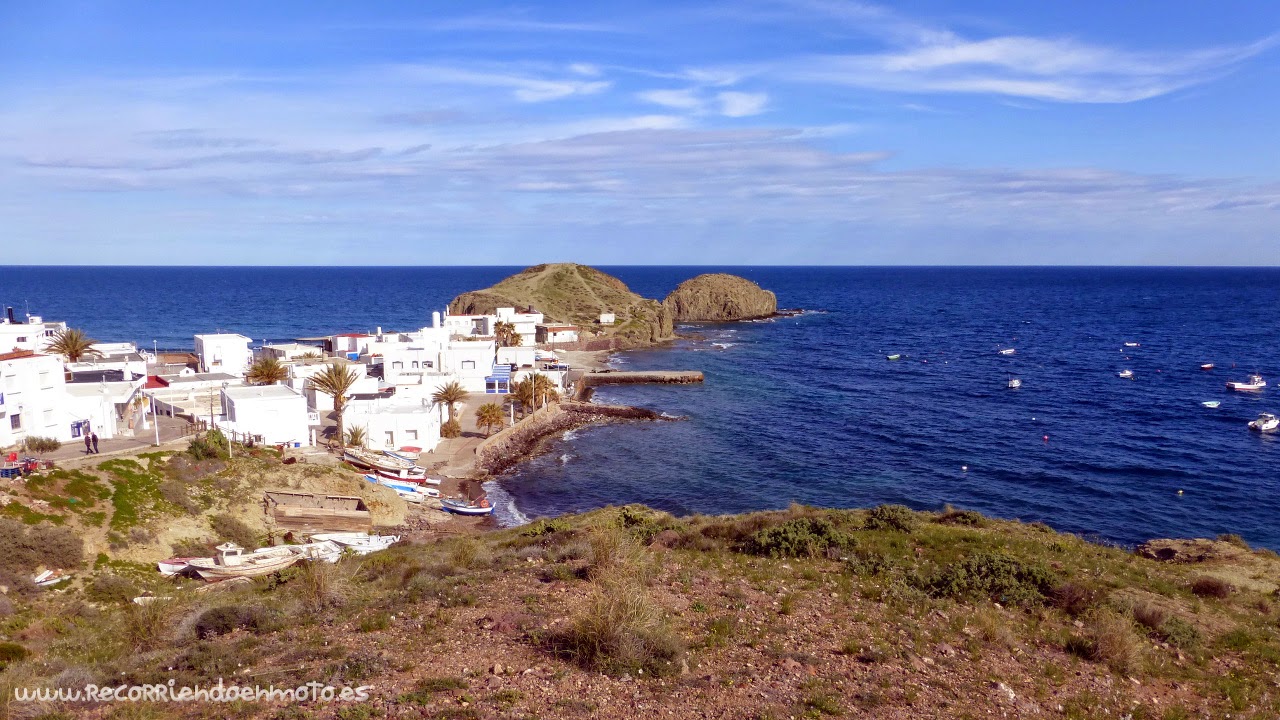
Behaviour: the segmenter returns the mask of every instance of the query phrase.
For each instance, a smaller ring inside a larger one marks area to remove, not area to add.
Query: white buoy
[[[1184,491],[1180,489],[1177,492],[1178,495],[1181,496],[1184,494]]]
[[[968,471],[968,467],[967,465],[963,465],[962,467],[962,471],[966,472]]]

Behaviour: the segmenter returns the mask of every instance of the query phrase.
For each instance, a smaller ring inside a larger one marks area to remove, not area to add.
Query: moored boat
[[[895,361],[899,360],[904,356],[901,354],[891,354],[886,356],[886,359],[890,361]]]
[[[1016,354],[1016,349],[1011,347],[1009,348],[1005,348],[998,350],[998,354],[1005,356],[1010,356]]]
[[[1021,387],[1022,383],[1021,379],[1017,378],[1010,378],[1007,383],[1007,387],[1011,389],[1017,389]]]
[[[1212,409],[1216,409],[1221,405],[1221,401],[1215,400],[1210,401],[1204,401],[1200,404],[1204,407]]]
[[[1117,376],[1124,379],[1133,379],[1134,375],[1133,371],[1128,369],[1123,369],[1117,373]]]
[[[1136,342],[1124,342],[1124,346],[1129,348],[1140,347],[1140,343]]]
[[[416,462],[420,458],[421,452],[421,448],[412,446],[406,446],[393,450],[382,450],[383,454],[395,458],[412,462]]]
[[[443,498],[440,502],[445,510],[456,514],[467,515],[487,515],[493,513],[493,508],[488,502],[487,498],[482,498],[477,502],[471,502],[464,500],[449,498]]]
[[[425,469],[416,466],[412,461],[379,452],[375,453],[359,448],[345,448],[344,453],[344,459],[349,463],[361,469],[372,470],[380,476],[395,479],[411,479],[425,477]]]
[[[1226,382],[1226,387],[1233,390],[1242,391],[1255,391],[1263,389],[1267,384],[1260,374],[1252,374],[1247,381],[1242,382],[1238,381],[1230,381]]]
[[[1280,418],[1274,414],[1265,412],[1260,414],[1258,418],[1248,423],[1250,429],[1265,433],[1276,432],[1280,427]]]
[[[1215,368],[1215,364],[1211,362],[1199,365],[1202,370],[1211,370]]]

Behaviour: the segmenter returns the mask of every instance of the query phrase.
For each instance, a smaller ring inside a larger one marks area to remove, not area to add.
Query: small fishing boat
[[[1140,343],[1136,342],[1124,342],[1124,346],[1129,348],[1140,347]]]
[[[240,545],[228,542],[217,547],[217,555],[213,558],[201,558],[190,561],[189,567],[207,581],[213,582],[233,578],[251,578],[270,574],[286,568],[301,560],[303,556],[287,546],[264,548],[247,553]]]
[[[1221,401],[1215,400],[1207,401],[1200,402],[1202,406],[1207,408],[1214,409],[1218,408],[1221,404]]]
[[[465,515],[487,515],[492,513],[493,509],[486,498],[482,498],[477,502],[470,502],[465,500],[449,498],[445,498],[440,501],[445,510],[456,514]]]
[[[903,358],[903,354],[892,354],[886,356],[886,359],[890,361],[897,361]]]
[[[372,535],[362,532],[318,533],[310,537],[314,541],[332,543],[361,555],[387,549],[400,540],[400,535]]]
[[[1004,348],[999,350],[998,349],[998,354],[1004,356],[1010,356],[1016,353],[1016,348]]]
[[[1117,375],[1119,378],[1128,379],[1133,379],[1134,375],[1133,370],[1125,369],[1118,372]]]
[[[401,498],[413,503],[420,503],[426,498],[440,498],[440,491],[434,488],[424,487],[411,481],[394,480],[374,475],[365,474],[365,479],[370,483],[387,487],[395,491]],[[437,484],[440,480],[434,479]]]
[[[1017,389],[1021,387],[1022,383],[1021,379],[1017,378],[1010,378],[1007,383],[1007,387],[1010,389]]]
[[[340,559],[343,553],[343,547],[338,543],[328,540],[319,540],[313,536],[313,542],[297,545],[287,546],[290,550],[303,559],[322,562],[335,563]]]
[[[345,448],[344,453],[344,459],[349,463],[363,469],[372,470],[380,476],[395,479],[405,479],[420,478],[425,476],[425,469],[416,466],[412,461],[381,453],[375,453],[359,448]]]
[[[382,450],[383,454],[395,458],[412,462],[416,462],[420,458],[421,452],[421,448],[412,446],[406,446],[393,450]]]
[[[1209,363],[1205,363],[1199,366],[1203,370],[1211,370],[1215,368],[1215,364],[1211,362]]]
[[[1243,382],[1235,381],[1226,381],[1226,388],[1239,391],[1255,391],[1263,389],[1267,384],[1260,374],[1252,374],[1247,381]]]
[[[184,572],[188,568],[191,561],[201,558],[191,557],[171,557],[157,563],[157,568],[163,575],[170,576]]]
[[[1258,418],[1248,423],[1250,429],[1265,433],[1276,432],[1280,427],[1280,418],[1274,414],[1265,412],[1260,414]]]

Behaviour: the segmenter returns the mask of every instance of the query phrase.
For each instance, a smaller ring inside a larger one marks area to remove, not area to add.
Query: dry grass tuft
[[[1107,665],[1117,672],[1131,674],[1138,666],[1141,660],[1141,645],[1129,619],[1111,611],[1101,611],[1090,616],[1086,623],[1085,635],[1081,636],[1073,636],[1067,643],[1068,650],[1089,660]]]
[[[1193,581],[1191,587],[1191,591],[1196,595],[1200,597],[1209,597],[1221,599],[1225,599],[1234,591],[1234,587],[1228,582],[1222,579],[1210,576],[1202,576]]]

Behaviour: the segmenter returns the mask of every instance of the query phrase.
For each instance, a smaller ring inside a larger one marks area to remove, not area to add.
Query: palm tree
[[[248,383],[255,385],[270,385],[284,381],[289,375],[288,368],[280,363],[279,359],[273,356],[264,356],[256,361],[250,366],[247,376]]]
[[[555,382],[547,375],[540,373],[533,373],[528,377],[527,382],[531,383],[534,403],[539,407],[544,407],[550,402],[554,402],[558,400],[558,389]]]
[[[447,407],[448,415],[448,421],[453,422],[455,414],[455,404],[462,402],[467,397],[468,393],[461,385],[458,381],[453,381],[441,387],[434,392],[432,396],[432,400],[437,403],[443,404]]]
[[[535,394],[533,382],[527,379],[512,384],[510,389],[509,400],[517,403],[520,405],[522,417],[535,407]]]
[[[343,444],[344,439],[342,414],[345,409],[346,395],[360,376],[354,369],[335,362],[329,364],[325,369],[310,378],[311,386],[318,391],[333,398],[336,421],[336,435],[340,448]]]
[[[486,403],[477,408],[475,414],[478,426],[486,428],[486,435],[490,434],[492,427],[500,427],[504,424],[505,416],[501,406],[496,403]]]
[[[494,329],[496,342],[498,347],[503,347],[520,346],[522,338],[518,332],[517,334],[514,324],[509,322],[497,322]]]
[[[97,341],[88,337],[82,330],[69,328],[57,332],[46,346],[47,351],[64,356],[68,362],[78,362],[83,356],[101,356],[102,353],[92,347]]]
[[[367,429],[364,427],[352,427],[346,431],[345,440],[346,444],[355,447],[363,447],[367,441]]]

